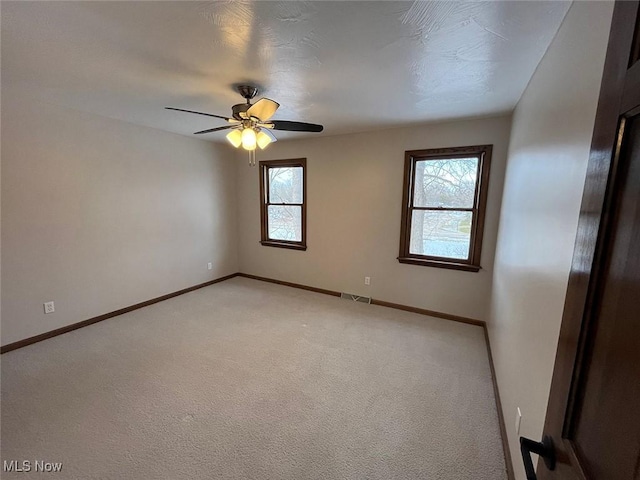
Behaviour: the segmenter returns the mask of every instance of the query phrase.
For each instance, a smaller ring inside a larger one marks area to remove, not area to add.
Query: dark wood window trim
[[[306,250],[306,207],[307,201],[306,162],[306,158],[301,158],[297,159],[259,161],[261,216],[261,239],[260,243],[264,246],[283,248],[298,250]],[[289,205],[296,205],[301,207],[301,242],[270,239],[268,236],[268,224],[267,209],[270,204],[268,196],[268,169],[274,167],[302,167],[303,171],[303,196],[301,204],[286,204]]]
[[[401,263],[477,272],[481,269],[480,262],[491,158],[492,145],[473,146],[405,151],[405,158],[400,245],[398,260]],[[467,158],[471,156],[478,156],[478,173],[473,208],[465,208],[413,207],[413,198],[415,175],[415,165],[418,160]],[[469,259],[464,260],[441,257],[411,254],[410,247],[411,219],[414,210],[455,211],[472,211],[472,218]]]

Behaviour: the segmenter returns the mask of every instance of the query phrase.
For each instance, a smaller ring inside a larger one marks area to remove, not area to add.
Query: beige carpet
[[[482,328],[364,304],[243,278],[236,278],[2,355],[2,460],[31,461],[30,473],[2,473],[2,478],[127,479],[442,479],[503,480],[506,475],[485,343]],[[35,461],[62,462],[62,473],[35,473]]]

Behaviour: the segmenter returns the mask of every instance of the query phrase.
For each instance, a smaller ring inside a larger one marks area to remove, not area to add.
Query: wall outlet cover
[[[54,302],[52,301],[48,302],[46,302],[43,304],[44,308],[44,313],[47,314],[53,313],[55,310]]]

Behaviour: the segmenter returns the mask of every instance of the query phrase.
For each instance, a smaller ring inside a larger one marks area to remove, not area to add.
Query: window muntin
[[[261,241],[262,245],[301,249],[306,249],[306,207],[305,203],[306,193],[306,159],[260,161],[261,189]]]
[[[480,254],[490,159],[492,146],[488,145],[414,151],[405,152],[405,174],[400,253],[399,262],[474,271],[480,270]]]

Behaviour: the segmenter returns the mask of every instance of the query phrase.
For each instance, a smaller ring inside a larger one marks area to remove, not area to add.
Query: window
[[[405,152],[405,170],[399,262],[420,265],[475,271],[480,271],[480,257],[492,145],[409,151]]]
[[[260,161],[261,230],[261,245],[306,250],[306,159]]]

